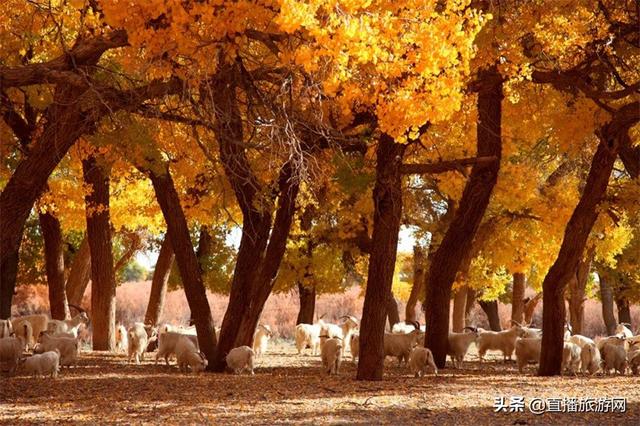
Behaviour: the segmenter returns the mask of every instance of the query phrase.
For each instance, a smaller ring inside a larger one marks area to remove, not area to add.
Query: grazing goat
[[[603,361],[603,370],[606,375],[610,374],[611,369],[615,369],[620,374],[624,375],[627,367],[627,359],[625,350],[623,345],[612,343],[608,343],[603,346],[602,352],[601,350]]]
[[[259,357],[266,352],[268,345],[269,341],[273,335],[271,328],[267,325],[259,324],[254,335],[253,349],[256,357]]]
[[[149,337],[143,323],[135,323],[128,331],[128,362],[130,362],[133,357],[136,364],[140,364],[140,362],[144,360],[144,354],[147,348],[149,341]]]
[[[325,342],[321,349],[321,358],[323,367],[329,376],[330,374],[338,375],[342,357],[342,348],[343,344],[341,339],[337,338],[328,338]]]
[[[614,334],[623,336],[626,338],[632,338],[633,334],[631,330],[631,325],[627,323],[619,323],[616,327]]]
[[[51,331],[55,334],[65,333],[69,333],[73,334],[73,337],[78,337],[78,329],[84,324],[86,324],[90,321],[86,312],[82,312],[68,320],[49,320],[48,324],[47,329]]]
[[[317,355],[320,344],[320,337],[321,325],[319,324],[298,324],[295,329],[295,337],[298,354],[301,354],[305,348],[310,347],[313,355]]]
[[[24,359],[23,365],[25,373],[33,375],[35,377],[43,376],[48,374],[52,378],[57,377],[60,367],[60,353],[57,348],[52,351],[45,352],[41,354],[35,354],[28,358]]]
[[[126,353],[128,349],[128,336],[126,328],[121,324],[119,324],[116,329],[116,351],[121,351]]]
[[[408,365],[415,377],[422,377],[428,372],[433,372],[437,377],[438,371],[435,364],[432,352],[428,348],[420,347],[415,347],[412,351],[409,357]]]
[[[397,357],[399,366],[403,361],[407,362],[412,349],[416,344],[420,334],[419,328],[417,326],[411,333],[405,334],[384,333],[384,352],[385,356],[392,356]]]
[[[510,329],[498,332],[494,331],[481,331],[478,336],[477,343],[480,362],[482,362],[485,354],[488,350],[500,350],[503,354],[504,362],[511,359],[515,346],[516,340],[521,334],[522,328],[517,325],[513,325]]]
[[[28,322],[31,328],[31,335],[24,344],[30,347],[35,347],[35,340],[40,334],[42,332],[47,330],[49,319],[46,315],[42,314],[36,314],[34,315],[23,316],[12,319],[12,325],[14,330],[20,329],[22,324]]]
[[[531,324],[525,325],[527,326],[522,325],[516,321],[511,319],[511,323],[520,327],[521,331],[519,337],[528,338],[541,338],[542,336],[542,329],[530,327]]]
[[[208,362],[204,355],[201,353],[193,342],[190,335],[182,335],[176,332],[180,337],[175,345],[175,349],[177,361],[180,371],[187,373],[190,368],[193,373],[204,371],[208,364]],[[169,333],[162,333],[165,335]]]
[[[56,348],[59,352],[60,356],[60,366],[67,366],[73,364],[77,359],[78,355],[79,343],[76,338],[62,337],[54,337],[44,332],[41,335],[41,343],[39,346],[39,351],[46,352],[54,351]]]
[[[403,321],[405,322],[400,322],[393,325],[391,332],[395,334],[403,333],[406,334],[411,332],[416,328],[415,323],[417,322],[411,322]],[[423,326],[419,326],[420,330],[423,334],[426,330],[426,326],[422,325]]]
[[[582,346],[580,355],[581,359],[581,371],[586,374],[587,373],[593,375],[599,371],[601,367],[601,358],[599,350],[594,342],[588,342]]]
[[[197,336],[179,333],[177,332],[163,332],[158,337],[158,350],[155,359],[155,363],[157,364],[159,359],[164,357],[165,359],[166,365],[169,365],[169,357],[174,354],[177,354],[177,343],[184,338],[189,339],[197,350],[199,348],[198,343]]]
[[[609,345],[619,346],[624,348],[626,342],[626,338],[621,334],[617,334],[619,335],[610,336],[602,338],[596,341],[596,345],[598,349],[601,353],[603,355],[604,346]]]
[[[359,334],[357,333],[353,333],[350,340],[349,345],[350,343],[350,350],[352,359],[355,363],[356,358],[360,357],[359,356]]]
[[[576,374],[580,367],[581,357],[581,349],[578,345],[571,342],[564,342],[563,352],[562,371],[568,371],[572,374]]]
[[[448,336],[448,345],[447,354],[450,356],[453,367],[458,368],[461,366],[468,349],[472,343],[476,342],[478,335],[477,329],[470,327],[464,327],[472,331],[469,333],[460,333],[450,332]]]
[[[23,352],[25,344],[22,338],[16,337],[5,337],[0,339],[0,364],[5,364],[8,368],[9,375],[14,374],[16,370]]]
[[[517,338],[515,342],[515,350],[519,372],[522,373],[526,365],[530,362],[538,363],[540,358],[541,346],[542,338]]]
[[[21,338],[24,343],[23,350],[27,350],[35,347],[35,337],[33,334],[33,329],[31,323],[28,321],[23,321],[13,325],[14,331],[14,336]]]
[[[640,374],[640,340],[633,340],[629,342],[629,348],[627,353],[628,363],[629,366],[633,375]]]
[[[228,367],[236,374],[240,374],[242,371],[246,370],[252,375],[254,374],[253,367],[253,363],[254,353],[253,349],[248,346],[241,346],[231,350],[227,355],[225,359]]]
[[[570,336],[570,338],[566,340],[571,343],[575,344],[581,348],[588,344],[594,344],[595,346],[595,342],[590,338],[582,335],[577,334]]]
[[[10,337],[13,332],[13,329],[12,324],[10,320],[0,320],[0,338],[9,337]]]

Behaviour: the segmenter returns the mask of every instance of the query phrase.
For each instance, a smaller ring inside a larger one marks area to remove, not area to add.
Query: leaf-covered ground
[[[256,375],[207,374],[187,375],[179,373],[176,366],[154,365],[152,353],[142,365],[128,365],[123,354],[83,353],[77,366],[63,370],[57,379],[38,379],[22,376],[0,379],[0,423],[13,425],[39,423],[205,424],[274,424],[285,423],[330,424],[535,424],[563,423],[572,424],[640,424],[640,376],[539,378],[533,375],[533,365],[524,376],[519,374],[514,364],[490,363],[480,366],[472,353],[463,370],[442,370],[438,377],[415,378],[388,359],[385,380],[378,382],[355,381],[355,364],[346,360],[339,376],[329,378],[320,372],[320,357],[298,355],[290,342],[271,347],[270,353],[257,361]],[[494,399],[499,397],[524,396],[527,403],[533,398],[576,398],[627,397],[626,413],[552,413],[533,415],[525,408],[525,413],[494,413]]]

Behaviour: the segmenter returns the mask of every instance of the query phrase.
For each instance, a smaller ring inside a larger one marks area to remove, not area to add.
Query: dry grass
[[[269,424],[286,423],[309,424],[547,424],[551,423],[586,424],[640,424],[640,389],[638,377],[565,377],[543,378],[533,376],[534,366],[524,375],[518,374],[515,365],[492,362],[480,366],[474,354],[463,370],[444,369],[438,377],[415,378],[388,359],[385,380],[378,382],[355,381],[355,364],[345,361],[340,376],[328,378],[321,373],[319,357],[297,355],[291,343],[282,342],[257,362],[256,376],[220,374],[183,375],[174,366],[155,365],[149,360],[138,366],[126,364],[124,354],[85,353],[77,366],[64,370],[56,380],[17,377],[0,380],[0,423],[13,425],[39,423],[204,424]],[[528,413],[493,413],[494,397],[522,395],[528,400],[533,397],[603,397],[626,396],[627,412],[623,414],[546,414],[538,417]]]

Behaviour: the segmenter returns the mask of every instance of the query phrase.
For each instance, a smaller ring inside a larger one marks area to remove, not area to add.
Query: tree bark
[[[63,243],[63,237],[60,223],[57,217],[48,212],[43,213],[39,213],[39,218],[40,226],[44,242],[45,265],[48,287],[51,318],[59,320],[64,320],[70,317],[70,313],[65,290],[65,273]]]
[[[467,298],[467,286],[465,285],[458,288],[454,295],[453,306],[452,331],[459,333],[463,331],[465,326],[465,313]]]
[[[533,298],[529,299],[529,298],[525,299],[524,310],[524,323],[531,324],[535,310],[538,304],[542,298],[542,293],[537,293]]]
[[[298,290],[300,306],[297,319],[296,321],[296,325],[301,324],[313,324],[314,320],[315,307],[316,299],[316,290],[315,285],[308,288],[302,284],[303,283],[298,282]]]
[[[200,233],[198,241],[198,247],[196,253],[201,269],[204,272],[208,256],[210,256],[213,249],[213,240],[209,231],[208,227],[204,225],[200,227]]]
[[[89,244],[89,241],[86,234],[85,235],[71,265],[69,274],[66,285],[67,296],[69,303],[77,306],[81,305],[82,299],[87,286],[91,279],[91,256]]]
[[[157,325],[162,315],[169,277],[175,256],[170,239],[167,234],[163,240],[153,274],[151,289],[147,308],[144,323],[153,326]]]
[[[625,296],[620,296],[615,299],[616,304],[618,312],[618,323],[623,323],[632,324],[631,317],[629,300]]]
[[[389,299],[391,291],[396,259],[398,239],[402,210],[402,177],[400,168],[406,145],[396,144],[392,138],[384,133],[380,139],[377,150],[376,179],[373,195],[374,207],[374,221],[372,239],[372,249],[369,260],[367,283],[364,302],[360,335],[360,355],[357,373],[357,380],[381,380],[383,375],[384,361],[383,339]]]
[[[597,218],[598,213],[597,209],[606,193],[609,177],[618,154],[619,144],[619,131],[611,122],[603,127],[599,133],[600,142],[593,159],[584,190],[578,203],[566,227],[562,244],[557,258],[547,274],[543,282],[543,332],[540,362],[538,374],[543,376],[561,375],[561,369],[563,350],[565,312],[564,292],[582,257],[589,234]]]
[[[500,165],[499,160],[501,156],[501,124],[502,78],[495,68],[481,72],[480,78],[483,83],[478,91],[477,156],[495,156],[498,160],[493,163],[474,165],[470,177],[465,186],[459,205],[454,214],[454,218],[433,258],[428,274],[429,283],[425,287],[427,292],[426,299],[428,305],[426,309],[426,329],[425,346],[432,350],[436,366],[444,369],[448,342],[451,289],[462,261],[472,249],[472,243],[489,202],[494,187],[496,183]]]
[[[392,291],[389,295],[387,303],[387,317],[389,325],[390,331],[394,325],[400,322],[400,319],[398,307],[398,303]]]
[[[611,275],[609,272],[599,271],[600,293],[603,320],[608,334],[610,336],[614,334],[617,323],[614,315],[613,300],[613,291],[610,280],[611,280]]]
[[[410,295],[405,308],[405,322],[416,321],[416,306],[425,278],[424,276],[425,272],[425,256],[424,249],[418,245],[414,245],[413,250],[413,283]]]
[[[470,318],[471,312],[473,309],[476,299],[476,292],[473,288],[469,287],[467,287],[467,294],[465,310],[465,321],[468,325],[470,322]]]
[[[593,249],[590,249],[589,252],[584,259],[579,262],[575,275],[569,282],[569,300],[570,322],[572,330],[574,334],[583,334],[584,312],[584,303],[586,300],[586,288],[592,260],[594,253]]]
[[[502,327],[501,327],[497,301],[488,301],[490,302],[479,300],[479,304],[485,313],[489,322],[490,328],[493,331],[502,331]]]
[[[514,273],[513,276],[512,301],[512,312],[511,319],[516,322],[521,324],[524,319],[524,297],[526,285],[525,280],[525,275],[522,273]]]
[[[93,350],[115,350],[116,285],[112,249],[112,237],[109,206],[109,174],[93,155],[82,161],[84,182],[92,188],[92,192],[85,196],[87,228],[87,232],[92,259],[91,266],[91,299],[93,334]]]

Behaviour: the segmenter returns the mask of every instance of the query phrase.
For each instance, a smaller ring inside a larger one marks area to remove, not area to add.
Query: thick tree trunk
[[[622,296],[615,299],[618,312],[618,323],[623,323],[632,324],[631,317],[629,300],[626,297]]]
[[[204,225],[200,227],[200,233],[198,241],[198,247],[196,253],[202,272],[205,270],[207,259],[211,254],[213,249],[213,240],[210,234],[208,227]]]
[[[512,312],[511,319],[518,323],[522,323],[524,319],[524,297],[526,285],[525,282],[525,275],[522,273],[514,273],[513,276],[512,301]]]
[[[297,319],[296,321],[296,325],[301,324],[313,324],[314,320],[315,307],[316,299],[316,290],[315,285],[308,288],[298,281],[298,290],[300,306]]]
[[[494,300],[495,301],[480,301],[478,302],[481,307],[485,313],[489,322],[490,329],[493,331],[502,331],[502,327],[501,327],[499,314],[498,307],[498,302]]]
[[[99,164],[95,156],[91,156],[82,161],[84,182],[92,188],[92,192],[85,196],[87,228],[87,232],[92,259],[91,266],[91,299],[93,334],[93,350],[115,350],[116,285],[112,249],[112,238],[109,205],[109,175],[103,166]]]
[[[564,291],[576,270],[582,257],[589,234],[598,215],[598,207],[605,195],[609,179],[619,148],[619,135],[611,123],[602,128],[599,135],[600,142],[594,156],[584,190],[578,203],[566,227],[562,244],[557,258],[547,274],[543,282],[543,332],[540,364],[538,374],[542,376],[560,375],[561,371],[565,315]]]
[[[481,74],[482,86],[479,91],[478,98],[477,156],[496,156],[497,162],[474,165],[470,177],[465,186],[459,205],[454,214],[454,218],[433,258],[429,268],[426,300],[428,304],[426,308],[426,332],[425,346],[432,350],[436,365],[440,368],[444,368],[448,342],[450,307],[451,289],[462,261],[472,249],[472,243],[489,202],[494,187],[496,183],[500,165],[499,160],[501,156],[501,124],[502,78],[496,70],[492,69]]]
[[[452,323],[452,331],[458,333],[463,331],[465,326],[465,313],[467,298],[467,286],[465,285],[457,289],[457,290],[454,294],[453,306]]]
[[[395,324],[399,323],[400,319],[398,307],[398,303],[392,291],[389,295],[387,303],[387,317],[389,325],[389,329],[391,330]]]
[[[470,325],[470,315],[476,301],[476,292],[473,288],[469,287],[467,287],[467,294],[465,310],[465,322]]]
[[[153,185],[156,196],[167,225],[167,233],[170,240],[181,277],[186,296],[196,328],[200,350],[205,354],[210,366],[214,363],[216,355],[216,339],[213,321],[197,257],[190,237],[188,225],[181,205],[180,200],[168,168],[167,167],[162,175],[152,170],[148,172]]]
[[[85,235],[77,252],[72,263],[66,285],[66,290],[69,303],[78,306],[80,306],[87,286],[91,279],[91,256],[88,237]]]
[[[584,312],[584,303],[586,300],[586,288],[592,260],[594,253],[593,249],[591,249],[584,260],[581,260],[576,270],[575,276],[569,281],[569,300],[570,322],[572,330],[574,334],[583,334]]]
[[[384,366],[384,357],[383,342],[385,325],[395,266],[402,209],[402,179],[400,168],[406,145],[396,144],[392,138],[384,133],[380,139],[377,150],[376,179],[373,195],[374,207],[374,221],[372,239],[372,249],[369,260],[366,291],[365,295],[360,332],[360,355],[357,374],[358,380],[382,380]]]
[[[162,315],[169,277],[172,266],[174,262],[175,256],[170,239],[167,234],[163,240],[153,274],[151,289],[147,308],[144,323],[153,326],[157,325]]]
[[[70,317],[70,313],[65,290],[65,273],[63,243],[63,237],[60,223],[57,217],[48,212],[39,214],[39,218],[40,226],[44,242],[45,261],[45,265],[48,287],[51,318],[59,320],[63,320]]]
[[[613,290],[611,284],[611,275],[609,272],[599,271],[600,293],[603,320],[607,331],[607,335],[612,335],[614,334],[617,323],[614,313],[613,300]]]
[[[424,249],[418,245],[414,245],[413,250],[413,283],[410,295],[405,308],[405,322],[416,321],[416,311],[415,311],[417,303],[425,278],[425,256]]]

